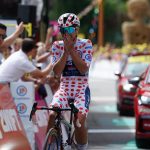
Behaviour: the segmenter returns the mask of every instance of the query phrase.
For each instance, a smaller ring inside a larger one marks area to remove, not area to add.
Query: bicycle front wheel
[[[46,136],[43,148],[43,150],[60,150],[61,144],[60,138],[56,129],[52,128],[48,131],[48,132]]]

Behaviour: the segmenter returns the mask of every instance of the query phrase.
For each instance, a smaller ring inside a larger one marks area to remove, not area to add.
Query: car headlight
[[[133,87],[135,87],[131,84],[126,83],[128,84],[123,85],[123,90],[127,92],[131,92]]]
[[[139,106],[140,105],[145,104],[150,104],[150,97],[144,96],[139,96],[138,101]]]

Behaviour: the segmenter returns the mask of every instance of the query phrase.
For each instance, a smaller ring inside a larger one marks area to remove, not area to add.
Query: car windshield
[[[145,71],[149,64],[148,63],[144,63],[138,62],[140,63],[128,63],[127,66],[126,66],[124,71],[123,72],[124,75],[128,77],[128,76],[132,77],[139,76]]]

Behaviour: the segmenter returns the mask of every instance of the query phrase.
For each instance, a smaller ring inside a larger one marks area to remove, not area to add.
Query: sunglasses
[[[60,32],[63,34],[67,33],[70,34],[74,33],[76,30],[76,28],[74,27],[67,27],[63,28],[60,28]]]
[[[0,34],[0,38],[4,40],[7,36],[2,34]]]

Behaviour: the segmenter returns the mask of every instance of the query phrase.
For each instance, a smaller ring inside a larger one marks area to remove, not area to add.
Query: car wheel
[[[144,140],[136,138],[136,146],[139,148],[143,148],[143,144],[142,141]]]
[[[136,138],[136,146],[139,148],[147,148],[145,149],[150,148],[149,142],[150,142],[149,140],[142,139],[138,138]]]

